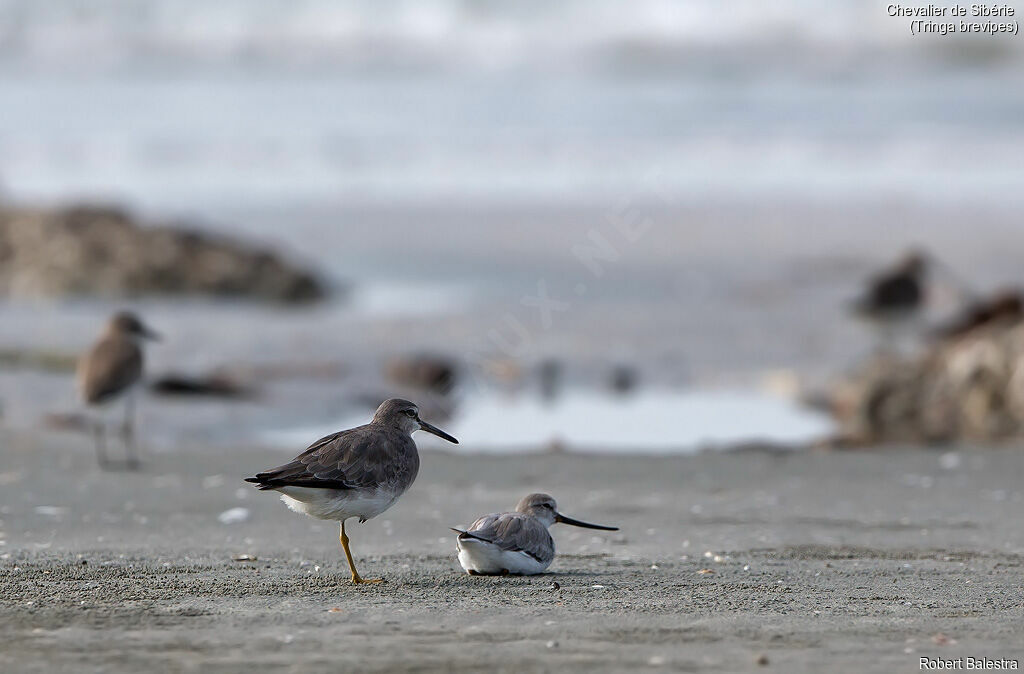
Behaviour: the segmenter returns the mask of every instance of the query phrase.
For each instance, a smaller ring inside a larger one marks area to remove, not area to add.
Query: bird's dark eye
[[[403,412],[405,413],[404,414],[410,417],[415,417],[417,413],[413,410],[407,410]]]

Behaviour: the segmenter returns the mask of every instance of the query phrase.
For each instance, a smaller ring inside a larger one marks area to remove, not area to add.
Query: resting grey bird
[[[141,381],[143,369],[143,340],[157,340],[159,336],[143,324],[135,314],[121,311],[110,319],[101,337],[79,361],[76,374],[78,389],[83,402],[90,406],[102,406],[123,396],[125,400],[125,415],[121,430],[121,435],[125,446],[127,467],[134,468],[138,466],[134,440],[134,390]],[[94,429],[97,457],[101,468],[109,465],[106,453],[106,429],[104,421],[94,422]]]
[[[363,522],[389,509],[416,479],[420,462],[416,445],[410,434],[421,429],[458,445],[455,438],[419,418],[418,407],[409,401],[395,398],[382,402],[369,424],[336,433],[317,440],[291,462],[244,480],[257,484],[259,490],[277,490],[289,509],[312,517],[340,522],[340,541],[349,564],[353,583],[381,582],[381,578],[364,579],[356,571],[344,522],[351,517]]]
[[[458,558],[461,565],[470,575],[503,575],[507,574],[530,575],[545,572],[555,557],[555,546],[547,527],[557,522],[585,528],[614,531],[619,528],[582,522],[560,514],[555,501],[549,494],[533,493],[524,497],[513,512],[494,513],[481,517],[467,530],[452,528],[458,533],[457,542]]]

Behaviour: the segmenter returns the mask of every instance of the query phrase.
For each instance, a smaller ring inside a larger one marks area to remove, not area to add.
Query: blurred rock
[[[253,247],[233,240],[184,228],[142,226],[124,211],[113,208],[76,206],[53,209],[0,207],[0,296],[19,297],[202,295],[294,303],[323,299],[327,291],[322,281],[310,273],[283,261],[274,251]]]
[[[919,357],[878,356],[834,388],[830,397],[832,411],[842,427],[839,443],[859,446],[886,443],[941,444],[956,442],[998,442],[1024,437],[1024,322],[1020,318],[984,322],[961,334],[936,343]]]
[[[430,391],[446,394],[451,391],[457,380],[458,365],[455,360],[446,356],[431,354],[412,354],[391,358],[386,365],[385,370],[389,379],[398,384],[421,390]]]
[[[489,359],[482,359],[477,364],[482,373],[502,384],[509,385],[513,385],[519,383],[524,375],[523,368],[519,362],[511,358],[493,358]]]
[[[934,332],[934,336],[940,339],[950,339],[963,337],[979,327],[1000,324],[1009,325],[1024,319],[1024,299],[1020,290],[1012,289],[998,291],[989,297],[977,299],[970,303],[962,314]]]
[[[632,392],[637,386],[639,382],[639,374],[637,370],[630,365],[618,364],[613,367],[609,381],[609,386],[613,392],[620,395],[624,395]]]
[[[231,399],[249,398],[255,394],[253,390],[222,374],[214,374],[202,376],[194,376],[177,373],[168,373],[155,379],[149,387],[157,395],[185,397],[213,397]]]

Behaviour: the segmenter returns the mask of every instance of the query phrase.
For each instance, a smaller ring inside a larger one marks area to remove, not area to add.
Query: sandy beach
[[[388,579],[382,586],[350,586],[334,525],[293,515],[272,495],[251,490],[239,478],[287,458],[279,450],[209,451],[197,446],[151,456],[142,473],[99,472],[86,439],[73,435],[0,434],[0,670],[7,672],[102,671],[547,671],[918,671],[919,657],[1024,658],[1024,493],[1017,454],[1008,451],[726,452],[669,457],[539,455],[527,457],[459,456],[429,451],[417,482],[395,508],[350,532],[360,571]],[[481,513],[511,507],[522,493],[549,490],[568,514],[622,527],[608,534],[555,526],[559,556],[546,576],[472,579],[458,569],[450,526],[465,524]]]

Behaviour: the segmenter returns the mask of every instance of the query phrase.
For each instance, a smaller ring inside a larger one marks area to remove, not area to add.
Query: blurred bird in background
[[[105,407],[122,397],[125,402],[125,416],[119,432],[125,449],[125,468],[138,469],[139,463],[135,442],[135,390],[142,380],[144,356],[142,345],[144,340],[156,340],[160,337],[145,325],[136,315],[130,312],[119,312],[111,318],[99,339],[79,361],[77,369],[77,384],[82,401],[90,407]],[[106,443],[107,421],[102,413],[92,422],[99,465],[104,468],[113,466],[108,458]]]
[[[922,249],[911,249],[894,266],[877,274],[869,280],[863,294],[852,302],[852,310],[856,315],[869,321],[878,327],[881,337],[881,348],[899,351],[901,341],[919,337],[940,274],[953,289],[959,300],[964,303],[970,302],[974,296],[973,290],[945,265]]]

